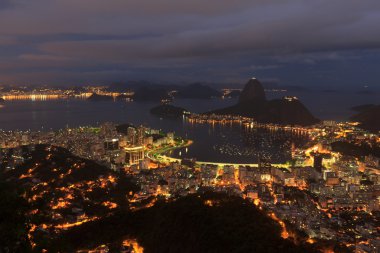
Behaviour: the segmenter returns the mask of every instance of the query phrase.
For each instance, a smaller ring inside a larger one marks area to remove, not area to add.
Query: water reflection
[[[194,144],[190,146],[179,150],[171,151],[170,155],[179,158],[195,158],[200,161],[230,162],[243,163],[257,163],[259,158],[269,159],[274,163],[283,163],[291,159],[292,150],[305,145],[309,140],[309,135],[301,131],[291,131],[283,129],[273,129],[261,127],[248,128],[240,125],[227,125],[185,124],[185,128],[190,138],[194,137]]]

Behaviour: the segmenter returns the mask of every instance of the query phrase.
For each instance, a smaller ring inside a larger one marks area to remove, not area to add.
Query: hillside
[[[210,113],[221,114],[227,114],[244,116],[253,118],[259,122],[264,123],[271,123],[287,125],[300,125],[305,126],[317,123],[319,120],[313,116],[307,108],[295,97],[285,97],[282,99],[276,99],[268,101],[266,98],[264,90],[260,82],[253,77],[246,85],[240,96],[239,101],[236,105],[210,112]]]
[[[60,234],[62,230],[111,214],[118,210],[129,210],[129,203],[127,195],[140,189],[130,179],[122,174],[118,174],[90,160],[83,159],[75,156],[65,149],[46,145],[23,147],[22,154],[24,162],[12,170],[7,170],[3,160],[0,172],[0,179],[17,186],[24,190],[23,197],[28,203],[29,212],[25,212],[29,221],[29,239],[36,244],[36,249],[40,249],[52,238]],[[5,156],[12,156],[12,150]]]
[[[309,244],[296,245],[290,240],[281,238],[281,229],[279,225],[247,200],[237,197],[214,193],[203,193],[180,198],[175,201],[167,202],[163,200],[158,202],[153,207],[130,213],[119,213],[114,216],[90,223],[69,231],[51,243],[51,251],[60,250],[64,252],[71,252],[79,248],[87,248],[95,245],[108,244],[116,253],[119,249],[123,238],[137,238],[138,243],[143,247],[145,253],[158,252],[181,252],[185,253],[200,252],[264,252],[268,253],[275,252],[318,252]],[[81,240],[74,240],[80,236]]]
[[[380,105],[375,105],[373,106],[369,106],[365,107],[358,113],[354,115],[350,118],[350,120],[360,122],[360,127],[369,131],[376,132],[380,131]]]

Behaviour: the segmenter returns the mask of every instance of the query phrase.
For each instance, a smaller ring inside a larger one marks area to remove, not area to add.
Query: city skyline
[[[251,76],[257,76],[260,80],[281,85],[295,85],[310,88],[330,88],[360,90],[367,86],[371,90],[378,89],[378,76],[376,67],[380,62],[379,52],[380,38],[376,28],[380,18],[380,4],[372,1],[314,1],[310,4],[299,1],[284,1],[277,3],[262,1],[241,1],[232,3],[228,1],[208,2],[194,1],[190,3],[166,0],[143,2],[114,0],[110,1],[57,1],[53,2],[44,0],[35,1],[7,0],[0,4],[0,84],[45,84],[49,85],[106,84],[113,82],[135,80],[146,80],[154,82],[186,83],[200,81],[228,84],[239,84]]]
[[[0,252],[148,253],[153,252],[206,253],[210,252],[303,253],[379,253],[380,247],[380,87],[378,82],[380,61],[380,1],[324,0],[305,1],[225,0],[194,1],[172,0],[0,0]]]

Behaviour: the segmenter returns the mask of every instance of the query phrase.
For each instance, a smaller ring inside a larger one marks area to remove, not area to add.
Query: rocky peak
[[[247,83],[242,91],[239,99],[239,103],[241,103],[253,101],[266,101],[266,98],[263,86],[262,85],[256,78],[251,78]]]

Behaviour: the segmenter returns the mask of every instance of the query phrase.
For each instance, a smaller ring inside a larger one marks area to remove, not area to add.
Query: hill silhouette
[[[252,203],[239,197],[229,196],[225,194],[206,192],[206,193],[190,195],[174,201],[158,201],[155,206],[134,212],[122,213],[93,222],[85,224],[79,227],[66,232],[59,238],[51,242],[51,251],[69,252],[92,245],[108,244],[116,252],[123,238],[137,238],[138,243],[144,248],[144,252],[228,252],[268,252],[318,252],[309,244],[295,245],[291,240],[281,238],[281,228],[277,223],[255,207]]]
[[[210,112],[216,114],[226,114],[237,115],[254,118],[257,121],[261,123],[270,123],[286,125],[300,125],[305,126],[314,124],[319,122],[319,120],[313,116],[307,108],[295,97],[285,97],[282,99],[267,100],[265,94],[263,87],[259,81],[255,78],[251,78],[245,86],[240,96],[239,101],[236,105]]]
[[[89,97],[88,96],[87,100],[92,101],[109,101],[113,100],[113,97],[111,96],[105,95],[101,95],[94,93]]]
[[[363,109],[358,113],[351,117],[350,120],[360,122],[360,127],[369,131],[376,132],[380,131],[380,105],[375,105],[371,106],[362,107]]]
[[[165,104],[164,104],[152,108],[150,111],[151,114],[161,117],[166,118],[178,118],[183,116],[183,115],[187,110],[183,108],[171,105]]]

